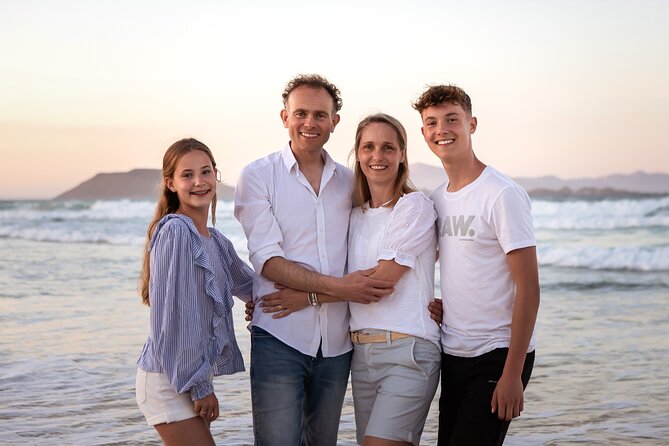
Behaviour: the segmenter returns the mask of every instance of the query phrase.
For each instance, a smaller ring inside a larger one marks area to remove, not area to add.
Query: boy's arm
[[[507,421],[519,416],[524,407],[524,397],[521,376],[528,348],[536,321],[540,299],[540,293],[536,252],[536,247],[526,247],[509,252],[506,257],[515,286],[516,290],[512,320],[510,345],[503,372],[494,391],[491,403],[492,413],[497,412],[498,418]]]

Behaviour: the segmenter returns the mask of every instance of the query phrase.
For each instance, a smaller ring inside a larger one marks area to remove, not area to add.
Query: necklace
[[[371,205],[371,198],[369,204],[369,208],[379,208],[384,207],[392,202],[394,198],[391,198],[391,199],[380,205],[381,206],[373,207]]]

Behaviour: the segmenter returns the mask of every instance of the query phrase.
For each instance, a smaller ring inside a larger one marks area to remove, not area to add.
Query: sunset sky
[[[346,164],[358,120],[377,110],[394,115],[406,125],[409,136],[409,161],[438,164],[420,136],[420,118],[410,105],[428,83],[456,83],[470,94],[479,124],[473,146],[480,159],[512,176],[556,175],[565,179],[639,171],[669,173],[669,85],[669,2],[660,0],[593,1],[362,1],[216,1],[0,0],[0,151],[4,175],[0,176],[0,199],[53,197],[100,172],[116,172],[139,168],[159,168],[164,150],[175,140],[189,135],[202,140],[213,150],[226,182],[233,186],[243,165],[282,147],[288,139],[280,120],[281,93],[287,80],[299,73],[321,73],[340,87],[344,103],[341,122],[326,147],[335,159]]]

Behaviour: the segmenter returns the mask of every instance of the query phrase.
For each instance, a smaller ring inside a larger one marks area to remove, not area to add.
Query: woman
[[[419,444],[426,417],[438,384],[440,365],[440,327],[432,321],[428,308],[433,296],[436,248],[435,213],[432,202],[422,193],[417,191],[410,185],[406,147],[406,132],[399,121],[385,114],[376,114],[363,119],[358,125],[353,152],[355,159],[356,192],[360,206],[353,209],[350,219],[348,253],[348,271],[377,267],[370,277],[394,281],[395,291],[377,303],[365,304],[349,303],[351,315],[350,328],[354,349],[351,372],[358,443],[366,446]],[[306,306],[310,297],[285,291],[264,297],[264,311],[274,312],[281,307],[283,316]],[[331,296],[319,296],[319,302],[324,303],[337,299]]]
[[[150,332],[137,364],[136,392],[137,402],[149,425],[154,426],[166,445],[215,445],[208,426],[219,416],[218,400],[214,392],[213,377],[243,371],[244,365],[235,337],[231,311],[233,294],[247,300],[251,299],[253,271],[237,256],[230,241],[214,228],[207,226],[210,206],[214,225],[215,220],[217,173],[215,161],[208,147],[195,139],[183,139],[170,146],[164,156],[162,193],[149,229],[141,281],[141,292],[144,304],[150,305]]]

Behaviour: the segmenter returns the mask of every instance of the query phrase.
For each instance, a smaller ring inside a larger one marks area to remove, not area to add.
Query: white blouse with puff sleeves
[[[427,306],[434,297],[434,277],[437,242],[435,225],[436,215],[432,201],[421,192],[414,192],[401,197],[393,208],[382,207],[369,209],[368,204],[353,209],[350,219],[348,253],[348,270],[353,271],[374,267],[381,260],[392,260],[401,265],[409,267],[396,285],[394,292],[377,303],[365,304],[349,303],[351,315],[350,324],[351,331],[366,329],[381,329],[399,332],[423,338],[440,346],[440,330],[437,324],[430,318]]]

